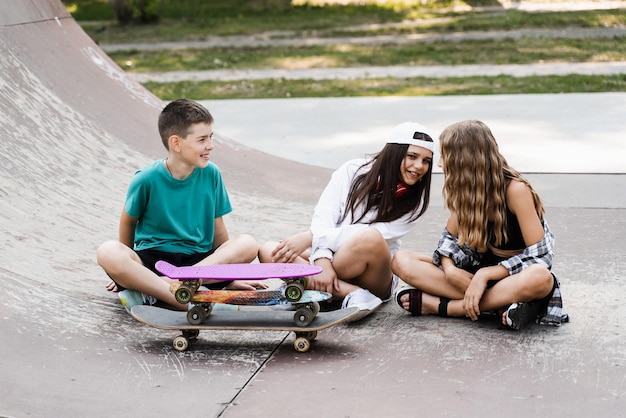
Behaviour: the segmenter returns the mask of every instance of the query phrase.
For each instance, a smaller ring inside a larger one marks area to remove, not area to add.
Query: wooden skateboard
[[[191,297],[190,302],[195,305],[187,311],[187,319],[190,325],[201,325],[212,312],[213,303],[229,304],[233,305],[256,306],[291,305],[295,306],[294,323],[298,326],[307,326],[319,312],[319,302],[328,300],[332,297],[330,293],[312,290],[304,290],[302,295],[297,302],[290,301],[285,295],[285,291],[282,287],[274,290],[198,290]],[[181,285],[177,283],[172,283],[171,290],[174,294]]]
[[[178,267],[161,260],[156,263],[155,268],[170,279],[181,281],[181,285],[176,289],[174,295],[179,303],[188,303],[201,284],[203,279],[208,280],[261,280],[273,278],[282,279],[286,285],[284,292],[287,299],[292,302],[296,302],[300,300],[306,287],[306,277],[318,274],[322,271],[321,267],[303,264],[277,263],[243,264],[232,264]]]
[[[359,313],[359,309],[355,307],[320,313],[306,326],[300,326],[294,325],[293,312],[279,311],[215,311],[204,323],[197,325],[190,325],[187,320],[185,312],[171,310],[145,305],[138,305],[131,308],[131,315],[140,322],[152,327],[165,330],[179,330],[183,334],[173,339],[173,347],[180,352],[188,349],[191,342],[197,338],[201,330],[258,330],[287,331],[296,333],[294,349],[299,352],[305,352],[309,350],[312,342],[317,336],[317,332],[335,325],[349,321]]]

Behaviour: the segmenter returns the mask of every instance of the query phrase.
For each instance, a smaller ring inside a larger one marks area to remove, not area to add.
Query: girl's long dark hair
[[[345,220],[350,215],[352,224],[360,222],[366,214],[375,209],[376,215],[370,223],[383,222],[390,222],[400,218],[406,214],[411,213],[410,221],[414,221],[424,214],[429,204],[432,167],[432,162],[423,177],[414,185],[408,186],[408,193],[396,198],[397,185],[401,180],[400,168],[408,150],[409,144],[388,144],[371,160],[366,163],[361,167],[372,166],[368,172],[356,176],[352,183],[345,211],[341,220]],[[363,213],[357,216],[356,209],[361,206],[365,207]]]

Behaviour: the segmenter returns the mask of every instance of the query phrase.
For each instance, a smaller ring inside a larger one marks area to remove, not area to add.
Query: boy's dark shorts
[[[187,254],[166,252],[150,249],[136,251],[144,266],[159,276],[163,276],[164,275],[155,268],[157,261],[162,260],[177,266],[189,266],[194,265],[211,255],[215,250],[203,253]],[[220,282],[204,284],[202,285],[212,290],[217,289],[221,289],[233,282],[231,281],[220,281]],[[119,290],[123,290],[123,287],[118,284]]]

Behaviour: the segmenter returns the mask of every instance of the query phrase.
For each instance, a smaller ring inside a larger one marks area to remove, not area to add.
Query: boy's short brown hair
[[[177,135],[183,138],[187,136],[189,127],[197,123],[204,123],[211,124],[215,121],[209,111],[202,105],[194,101],[186,99],[177,99],[166,105],[159,116],[158,125],[159,132],[163,143],[166,149],[169,149],[168,140],[170,136]]]

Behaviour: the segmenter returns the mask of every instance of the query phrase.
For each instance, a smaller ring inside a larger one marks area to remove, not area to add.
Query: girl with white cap
[[[322,266],[323,272],[309,278],[308,288],[332,293],[334,297],[344,299],[342,307],[357,306],[364,310],[371,311],[390,298],[394,281],[391,266],[392,255],[399,249],[400,239],[410,231],[419,217],[428,209],[429,201],[433,154],[435,147],[433,137],[424,126],[417,123],[405,122],[395,127],[390,134],[383,149],[372,158],[349,160],[333,173],[315,208],[311,225],[309,230],[279,241],[264,244],[259,251],[260,262],[286,262],[309,263]]]

